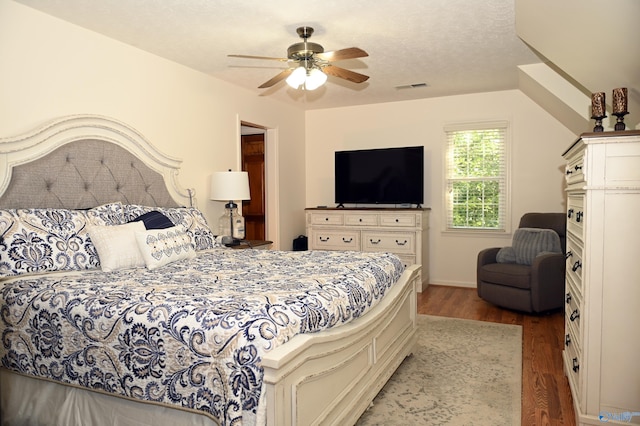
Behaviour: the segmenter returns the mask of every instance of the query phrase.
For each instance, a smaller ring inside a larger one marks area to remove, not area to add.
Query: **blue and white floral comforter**
[[[261,360],[264,354],[300,333],[311,333],[343,324],[361,316],[378,302],[404,271],[398,257],[391,254],[317,251],[297,252],[216,249],[200,253],[196,259],[174,263],[153,271],[141,268],[110,272],[90,271],[21,277],[1,282],[0,358],[3,367],[16,372],[132,398],[196,410],[226,425],[253,424],[259,421],[258,406],[263,392]]]

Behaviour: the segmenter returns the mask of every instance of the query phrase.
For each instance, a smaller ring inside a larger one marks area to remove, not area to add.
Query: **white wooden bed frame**
[[[406,270],[398,283],[379,304],[362,317],[348,324],[318,333],[299,335],[267,354],[263,361],[266,390],[266,416],[268,425],[279,425],[354,424],[400,364],[413,350],[416,337],[416,290],[419,266],[413,265]],[[0,139],[0,194],[4,193],[9,184],[14,166],[31,162],[70,142],[91,139],[114,143],[126,149],[164,177],[168,191],[179,205],[193,204],[192,192],[181,189],[176,181],[181,161],[162,154],[134,129],[114,119],[92,115],[75,115],[57,119],[29,133],[16,137]],[[100,393],[24,377],[0,368],[0,418],[3,424],[21,424],[29,416],[29,424],[49,424],[52,420],[51,411],[34,409],[45,402],[41,398],[65,399],[65,395],[74,393],[64,404],[75,398],[78,418],[64,420],[81,424],[94,416],[98,400],[110,409],[100,409],[99,423],[108,424],[137,424],[152,421],[154,425],[175,424],[177,418],[167,414],[172,412],[193,424],[212,424],[211,419],[200,414],[128,400]],[[108,413],[122,414],[123,410],[128,413],[126,421],[107,417]]]

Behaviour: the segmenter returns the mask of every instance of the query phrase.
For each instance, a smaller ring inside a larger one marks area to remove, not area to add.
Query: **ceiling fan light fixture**
[[[325,84],[329,75],[356,83],[361,83],[368,80],[368,76],[333,65],[332,62],[350,59],[360,58],[368,56],[367,52],[357,47],[352,47],[329,52],[325,52],[323,47],[316,43],[309,42],[308,38],[313,34],[313,27],[299,27],[296,31],[303,41],[289,46],[287,53],[287,58],[282,58],[248,55],[227,55],[233,57],[255,59],[267,59],[299,64],[296,68],[288,68],[280,71],[277,75],[257,87],[261,89],[269,88],[286,79],[287,84],[294,89],[300,89],[312,91]]]
[[[323,85],[327,80],[327,75],[318,68],[312,68],[308,73],[306,77],[305,84],[305,90],[314,90]]]
[[[305,82],[306,78],[306,70],[304,66],[299,66],[287,77],[286,81],[289,86],[295,89],[297,89]]]
[[[327,80],[327,76],[321,69],[316,67],[308,68],[304,65],[300,65],[287,77],[286,81],[289,86],[295,89],[299,89],[302,85],[305,90],[312,91],[323,85]]]

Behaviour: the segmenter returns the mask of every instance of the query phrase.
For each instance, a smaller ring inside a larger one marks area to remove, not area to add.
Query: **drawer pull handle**
[[[403,246],[407,244],[408,242],[409,241],[405,240],[402,242],[401,242],[397,240],[395,240],[396,244],[400,246]]]
[[[398,223],[399,221],[398,217],[397,219],[396,217],[395,222]]]
[[[582,169],[583,168],[582,165],[575,165],[574,169],[577,171]]]
[[[325,221],[329,221],[329,218],[327,217],[325,217]]]
[[[566,175],[570,175],[574,172],[572,170],[568,169],[566,171]]]
[[[321,242],[325,242],[329,241],[330,237],[328,237],[324,238],[320,236],[319,239]]]
[[[565,256],[566,259],[568,259],[573,256],[573,255],[572,251],[568,251]]]
[[[376,245],[380,243],[382,241],[379,239],[376,241],[375,241],[372,239],[370,239],[370,243]]]
[[[577,261],[576,261],[572,267],[572,271],[575,272],[582,267],[581,261],[579,260]]]
[[[359,218],[359,222],[362,222],[362,218]]]
[[[579,318],[580,316],[578,309],[575,309],[570,316],[570,320],[573,322]]]
[[[566,334],[565,337],[565,346],[569,346],[569,345],[571,342],[571,338],[570,334]]]
[[[579,370],[579,365],[578,358],[573,358],[572,362],[573,362],[572,370],[575,372],[578,372]]]
[[[584,213],[582,211],[578,211],[576,214],[576,222],[581,222],[582,218],[584,215]]]
[[[575,209],[569,209],[567,215],[568,218],[571,218],[573,214],[574,210]]]
[[[342,241],[346,243],[351,243],[353,240],[353,238],[349,238],[348,240],[344,237],[343,236]]]
[[[570,293],[567,293],[565,298],[566,304],[569,304],[571,301],[572,297]]]

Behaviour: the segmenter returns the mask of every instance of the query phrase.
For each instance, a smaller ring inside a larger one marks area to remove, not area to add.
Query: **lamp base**
[[[231,201],[225,205],[225,211],[218,221],[219,231],[218,235],[231,237],[240,240],[245,238],[245,219],[239,212],[237,208],[239,206]]]

